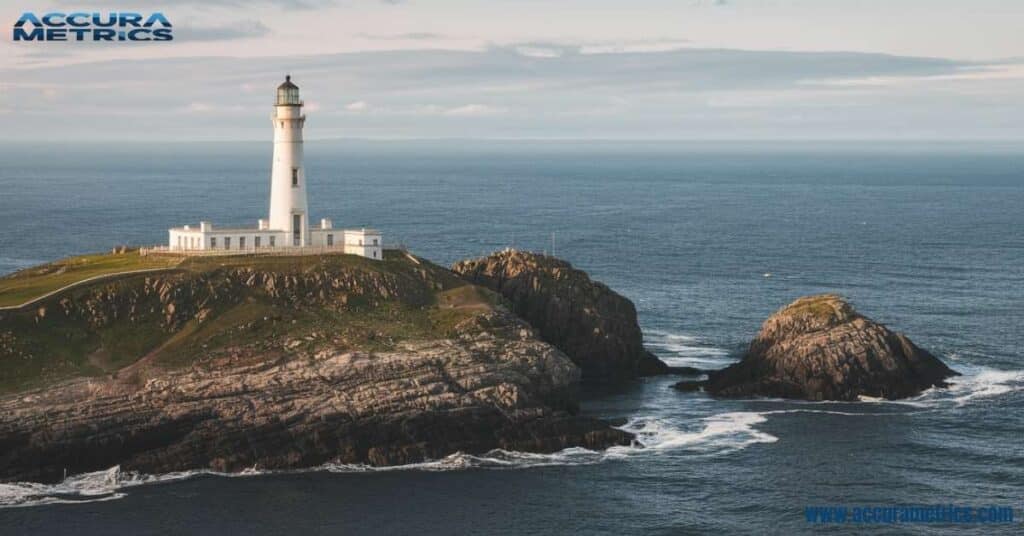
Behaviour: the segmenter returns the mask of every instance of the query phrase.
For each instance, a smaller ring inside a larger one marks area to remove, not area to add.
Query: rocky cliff
[[[856,400],[861,396],[897,399],[915,395],[930,387],[945,385],[945,379],[956,374],[933,355],[918,347],[902,334],[896,333],[856,312],[847,302],[835,295],[819,295],[798,299],[769,317],[739,363],[711,373],[706,382],[682,382],[676,386],[685,390],[701,388],[714,395],[729,397],[763,396],[813,400]]]
[[[101,469],[120,463],[124,469],[157,472],[207,467],[229,471],[250,467],[291,468],[333,462],[383,465],[413,462],[461,451],[477,453],[496,448],[548,452],[572,446],[599,448],[630,442],[630,436],[601,421],[577,416],[573,388],[581,372],[561,351],[542,341],[535,330],[500,306],[496,296],[420,259],[394,254],[381,263],[345,256],[193,259],[166,273],[132,276],[75,289],[27,310],[0,314],[0,386],[7,394],[0,396],[0,480],[55,480],[64,474]]]
[[[669,372],[668,366],[644,348],[642,335],[633,303],[566,262],[553,257],[513,250],[506,250],[486,257],[458,262],[451,269],[469,281],[498,292],[509,301],[512,310],[539,330],[543,339],[564,351],[583,371],[583,378],[614,381]]]

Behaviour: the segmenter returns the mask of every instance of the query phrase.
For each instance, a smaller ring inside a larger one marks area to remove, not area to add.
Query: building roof
[[[287,231],[277,229],[260,229],[257,227],[215,227],[206,231],[202,231],[200,226],[190,226],[189,230],[182,227],[173,227],[168,230],[179,232],[210,234],[243,233],[283,233]],[[345,232],[369,235],[378,235],[382,234],[379,230],[370,228],[345,229],[341,228],[334,228],[324,229],[317,227],[310,226],[308,231],[316,233],[345,233]]]
[[[290,75],[286,75],[286,79],[283,83],[278,86],[278,89],[298,89],[298,86],[291,82]]]

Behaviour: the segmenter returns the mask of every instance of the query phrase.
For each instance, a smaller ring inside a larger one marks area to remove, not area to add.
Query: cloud
[[[504,108],[478,104],[467,104],[461,106],[445,109],[441,111],[442,115],[461,117],[484,116],[489,116],[501,114],[508,111]]]
[[[581,45],[579,50],[581,54],[637,53],[658,52],[664,52],[682,49],[691,45],[690,40],[679,38],[666,38],[662,39],[634,40],[587,43]]]
[[[212,114],[235,113],[250,111],[247,106],[205,102],[191,102],[184,106],[179,108],[179,111],[195,114]]]
[[[187,22],[175,28],[175,39],[182,42],[197,41],[219,41],[262,37],[271,33],[270,29],[259,20],[238,21],[230,25],[210,26],[193,26]]]
[[[4,119],[20,127],[0,134],[8,139],[52,139],[52,124],[59,119],[62,137],[95,137],[94,126],[116,105],[118,125],[100,134],[121,139],[262,139],[266,133],[266,117],[273,91],[288,71],[308,102],[330,103],[310,121],[309,137],[592,137],[817,137],[839,133],[862,137],[924,132],[930,135],[1024,135],[1024,71],[1017,67],[933,58],[841,52],[818,53],[698,49],[690,48],[644,52],[613,50],[597,53],[579,53],[579,45],[528,43],[560,52],[547,58],[522,54],[521,46],[497,46],[475,51],[431,50],[397,50],[306,56],[246,58],[219,57],[124,60],[14,69],[4,80],[4,102],[19,103]],[[60,87],[58,97],[47,100],[39,89],[45,87]],[[191,80],[189,84],[168,84],[167,80]]]
[[[172,3],[162,0],[135,0],[130,3],[130,7],[136,8],[143,7],[161,9],[166,9],[170,6],[177,7],[188,6],[201,8],[214,7],[252,7],[256,5],[262,5],[275,7],[283,9],[302,10],[316,9],[333,6],[338,4],[337,0],[176,0]],[[125,0],[93,0],[88,4],[98,6],[125,7]],[[61,4],[81,6],[82,2],[78,0],[59,0]]]
[[[593,41],[559,42],[550,41],[513,43],[505,45],[495,45],[491,48],[513,50],[522,56],[540,58],[552,58],[575,54],[610,54],[633,53],[664,52],[682,49],[690,45],[688,40],[680,38],[662,38],[660,39],[625,40]]]
[[[568,53],[576,53],[577,49],[570,47],[564,47],[552,45],[522,44],[524,45],[516,45],[513,47],[516,52],[522,56],[538,58],[556,58]]]
[[[371,40],[384,41],[416,41],[439,40],[446,39],[449,37],[442,34],[430,32],[407,32],[409,33],[389,34],[380,34],[362,33],[354,34],[358,37]]]
[[[808,80],[804,82],[807,86],[844,87],[848,88],[863,87],[891,87],[933,83],[937,81],[965,81],[1024,80],[1024,60],[1017,64],[1001,62],[996,64],[972,68],[966,68],[950,73],[944,73],[922,76],[904,76],[898,75],[839,78],[820,80]]]

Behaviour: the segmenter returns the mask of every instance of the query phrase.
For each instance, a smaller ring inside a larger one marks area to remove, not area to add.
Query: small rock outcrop
[[[534,253],[512,250],[506,250],[482,258],[462,261],[453,265],[452,270],[470,282],[490,289],[500,294],[510,302],[512,310],[540,331],[542,338],[565,352],[582,370],[584,379],[614,381],[671,372],[667,365],[645,349],[635,308],[632,302],[563,260]]]
[[[945,378],[958,375],[930,353],[918,347],[902,334],[896,333],[856,312],[846,301],[835,295],[817,295],[798,299],[768,318],[741,361],[722,370],[711,372],[704,382],[680,382],[675,388],[682,390],[703,389],[712,395],[727,397],[763,396],[796,399],[853,401],[862,396],[891,399],[913,396],[933,386],[945,386]]]

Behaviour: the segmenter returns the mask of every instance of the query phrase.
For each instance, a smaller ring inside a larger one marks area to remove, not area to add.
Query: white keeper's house
[[[274,142],[268,219],[259,219],[255,228],[217,228],[209,221],[169,229],[169,250],[182,253],[223,252],[253,253],[278,251],[291,249],[297,253],[307,250],[332,250],[375,259],[382,259],[382,237],[380,232],[372,229],[334,229],[330,219],[322,218],[317,226],[312,226],[308,210],[305,169],[303,163],[303,128],[305,119],[298,88],[287,75],[284,83],[278,86],[273,116]]]

